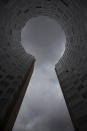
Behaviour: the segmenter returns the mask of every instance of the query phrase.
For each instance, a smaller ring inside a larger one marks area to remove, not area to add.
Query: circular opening
[[[40,16],[38,17],[34,17],[29,20],[26,24],[22,30],[21,35],[21,42],[26,52],[30,54],[34,55],[37,61],[36,62],[40,63],[40,64],[45,62],[47,61],[51,63],[49,64],[56,64],[62,55],[63,55],[65,48],[66,37],[64,32],[60,25],[58,23],[55,19],[52,19],[46,16]]]
[[[34,131],[34,130],[41,131],[52,131],[56,130],[65,131],[65,127],[67,131],[72,129],[72,125],[70,121],[70,119],[65,103],[57,77],[54,69],[55,65],[63,54],[65,49],[65,45],[66,39],[65,34],[63,30],[57,21],[46,16],[38,16],[40,17],[35,17],[29,20],[26,24],[22,30],[21,35],[21,41],[24,48],[26,52],[35,56],[36,60],[35,67],[31,80],[29,84],[29,87],[27,91],[21,108],[15,125],[14,131],[17,129],[21,130],[25,130]],[[20,127],[16,125],[21,125]]]

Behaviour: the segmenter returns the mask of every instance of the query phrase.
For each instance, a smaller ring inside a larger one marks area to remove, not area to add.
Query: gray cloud
[[[25,48],[26,51],[34,55],[39,62],[40,60],[40,64],[44,63],[49,62],[53,65],[54,64],[58,61],[60,56],[62,56],[62,55],[64,51],[64,46],[65,46],[64,44],[66,40],[65,37],[65,35],[60,26],[57,22],[46,17],[38,17],[38,19],[33,18],[30,20],[29,21],[26,25],[26,26],[22,31],[22,43]]]
[[[47,18],[49,17],[43,16],[45,17],[32,18],[25,26],[22,31],[21,38],[22,36],[22,44],[27,52],[35,56],[36,58],[36,62],[34,72],[32,76],[31,80],[29,84],[29,88],[27,90],[25,97],[15,124],[13,131],[63,131],[73,131],[72,125],[63,96],[61,90],[54,68],[56,64],[62,55],[64,51],[65,47],[65,43],[66,39],[65,40],[65,35],[59,24],[54,20]]]

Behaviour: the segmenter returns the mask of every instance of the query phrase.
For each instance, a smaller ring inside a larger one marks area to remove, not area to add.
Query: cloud
[[[64,51],[66,38],[64,33],[62,29],[59,24],[55,21],[50,19],[49,18],[44,16],[45,17],[38,17],[37,19],[33,18],[28,22],[22,31],[22,43],[25,49],[28,53],[32,54],[36,57],[36,61],[35,68],[24,99],[18,116],[14,127],[13,131],[40,131],[73,131],[72,125],[70,119],[65,103],[57,77],[54,69],[55,65],[58,61],[62,55]]]
[[[22,40],[22,44],[27,52],[34,55],[36,58],[40,63],[40,64],[48,62],[49,63],[54,64],[59,60],[60,56],[62,56],[63,53],[65,48],[64,45],[65,47],[66,38],[64,32],[63,32],[61,27],[55,20],[51,19],[50,19],[47,17],[38,17],[38,19],[34,18],[33,18],[27,22],[26,26],[23,29],[21,35]]]
[[[39,116],[35,117],[32,119],[31,120],[31,121],[23,126],[23,125],[16,127],[17,131],[19,130],[17,129],[21,130],[19,129],[26,131],[59,131],[57,130],[62,131],[72,131],[74,130],[70,128],[70,124],[69,121],[65,121],[67,120],[63,117],[64,118],[63,120],[61,116],[59,121],[59,119],[56,114],[53,113],[52,115],[52,113],[48,115],[47,114],[43,115],[43,114]]]

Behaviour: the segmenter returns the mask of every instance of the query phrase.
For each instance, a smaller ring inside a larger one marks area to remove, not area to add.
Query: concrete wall
[[[2,106],[0,106],[0,112],[1,110],[0,119],[0,123],[1,123],[9,106],[14,98],[14,94],[19,90],[20,90],[20,85],[22,82],[26,73],[31,66],[33,61],[34,61],[34,57],[33,57],[25,52],[21,44],[21,31],[24,26],[28,20],[32,17],[35,17],[41,15],[45,15],[57,20],[61,25],[65,32],[66,36],[66,43],[65,47],[66,47],[64,54],[57,64],[56,65],[56,70],[58,78],[60,82],[61,88],[63,92],[66,102],[68,108],[74,125],[77,131],[82,131],[87,130],[87,96],[87,68],[86,70],[87,62],[87,28],[87,17],[85,11],[86,13],[87,2],[79,0],[36,0],[19,0],[21,1],[16,0],[12,1],[13,0],[2,0],[4,1],[0,1],[0,102]],[[9,96],[9,92],[11,92],[10,94]]]

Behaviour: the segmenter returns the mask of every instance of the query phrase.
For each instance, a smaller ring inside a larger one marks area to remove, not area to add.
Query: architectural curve
[[[61,25],[65,32],[66,38],[65,52],[55,67],[56,71],[65,99],[70,115],[76,131],[82,131],[87,130],[87,92],[86,88],[87,82],[87,67],[86,69],[87,63],[87,43],[87,17],[85,12],[87,6],[87,2],[79,0],[36,0],[20,0],[22,1],[14,0],[15,1],[9,0],[1,0],[0,3],[0,58],[0,95],[1,93],[0,100],[0,112],[1,110],[0,119],[0,128],[4,131],[10,131],[12,128],[15,119],[14,119],[11,127],[5,122],[5,118],[8,110],[13,100],[15,95],[18,91],[24,87],[21,86],[22,82],[26,79],[24,79],[26,73],[31,74],[31,71],[33,67],[35,59],[34,57],[26,53],[24,49],[21,44],[21,31],[24,26],[28,20],[32,17],[40,16],[41,15],[48,16],[57,20]],[[17,97],[16,102],[16,104],[18,99]],[[20,104],[23,101],[21,100]],[[19,94],[18,97],[20,97]],[[9,120],[10,122],[10,117]]]

